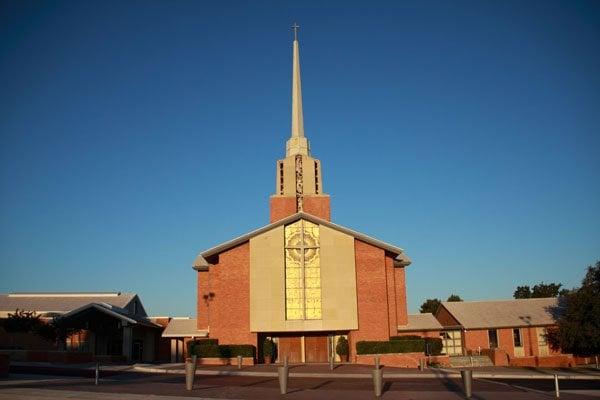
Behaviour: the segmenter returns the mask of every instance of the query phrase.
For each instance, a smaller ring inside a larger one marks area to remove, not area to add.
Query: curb
[[[429,379],[452,378],[461,378],[460,372],[439,372],[437,371],[432,374],[387,373],[383,376],[390,379]],[[364,373],[357,373],[353,374],[341,373],[337,374],[331,373],[298,373],[290,372],[288,377],[295,378],[329,378],[360,379],[371,379],[373,375]],[[196,370],[196,375],[213,376],[241,376],[270,377],[277,378],[279,373],[275,372],[228,371],[208,370]],[[473,379],[539,379],[544,380],[553,379],[554,375],[526,374],[505,374],[483,373],[473,373]],[[185,370],[179,369],[173,369],[153,368],[134,366],[132,370],[140,372],[166,374],[176,374],[183,375]],[[600,380],[600,375],[559,375],[559,379],[570,380]]]

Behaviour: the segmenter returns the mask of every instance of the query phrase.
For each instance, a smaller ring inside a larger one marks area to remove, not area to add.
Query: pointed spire
[[[293,65],[292,88],[292,113],[291,136],[286,145],[286,155],[289,156],[299,154],[309,155],[309,146],[308,141],[304,135],[302,97],[301,82],[299,48],[299,44],[297,35],[299,26],[295,23],[292,27],[294,31],[293,52]]]
[[[301,78],[300,73],[299,50],[299,44],[296,38],[293,42],[293,62],[292,95],[292,128],[291,135],[292,137],[296,136],[303,137],[304,135],[303,118],[302,101]]]

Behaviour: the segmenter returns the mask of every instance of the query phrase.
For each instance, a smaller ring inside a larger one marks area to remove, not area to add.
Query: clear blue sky
[[[332,197],[332,220],[404,248],[414,261],[407,271],[409,310],[416,311],[423,299],[456,293],[466,299],[509,298],[517,285],[556,280],[571,288],[579,283],[586,267],[600,258],[600,3],[596,1],[408,2],[308,2],[94,1],[49,2],[13,0],[0,2],[0,291],[132,291],[140,294],[150,314],[195,315],[196,276],[190,265],[198,252],[268,223],[268,199],[275,186],[275,160],[282,157],[290,128],[291,22],[300,23],[305,126],[315,156],[323,162],[324,188]]]

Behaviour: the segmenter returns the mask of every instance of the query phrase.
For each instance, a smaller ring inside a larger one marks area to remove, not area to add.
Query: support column
[[[178,361],[178,339],[174,338],[173,337],[170,341],[170,345],[171,355],[170,357],[171,363],[177,363]]]
[[[124,325],[122,329],[123,329],[123,334],[122,355],[125,356],[127,362],[130,362],[132,357],[132,327],[130,326]]]

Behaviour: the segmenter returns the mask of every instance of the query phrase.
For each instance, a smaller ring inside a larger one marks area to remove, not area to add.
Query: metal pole
[[[381,356],[377,355],[375,357],[375,367],[376,369],[380,369],[380,357]]]
[[[185,367],[186,389],[186,390],[191,391],[193,388],[195,374],[196,366],[193,357],[192,360],[186,360]]]
[[[461,375],[463,382],[464,389],[466,398],[471,398],[472,394],[472,370],[461,370]]]
[[[383,370],[377,367],[372,372],[373,377],[374,389],[374,393],[377,398],[378,398],[382,395],[383,381]]]
[[[334,358],[332,355],[329,360],[329,368],[331,371],[334,370]]]
[[[559,386],[558,375],[556,374],[554,374],[554,378],[555,390],[556,398],[560,398],[560,393]]]
[[[100,368],[99,361],[96,362],[95,371],[95,385],[97,386],[99,383]]]
[[[283,395],[287,394],[288,383],[289,373],[289,367],[286,365],[282,367],[278,367],[278,373],[280,388],[280,393]],[[287,364],[287,356],[285,359],[285,363]]]
[[[598,355],[595,356],[596,365],[596,369],[600,369],[599,364],[599,362]]]
[[[243,357],[240,355],[237,356],[238,365],[238,369],[242,369]]]

